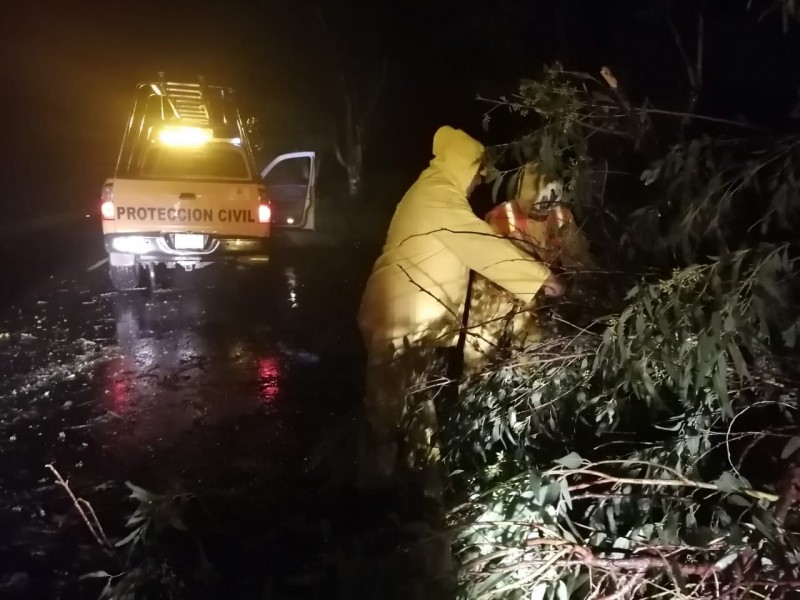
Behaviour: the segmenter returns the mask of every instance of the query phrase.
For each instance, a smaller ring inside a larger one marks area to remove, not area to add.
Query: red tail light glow
[[[101,215],[104,220],[115,220],[115,206],[113,202],[109,200],[107,200],[101,203]]]
[[[101,215],[104,220],[115,220],[115,206],[112,199],[113,197],[113,184],[107,183],[102,187],[101,196]]]
[[[260,188],[258,192],[260,205],[258,211],[258,222],[264,224],[271,222],[271,209],[269,205],[269,196],[264,188]]]

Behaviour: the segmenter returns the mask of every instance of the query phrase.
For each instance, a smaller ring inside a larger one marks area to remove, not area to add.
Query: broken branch
[[[56,479],[56,483],[66,491],[90,532],[100,546],[110,550],[112,546],[105,533],[94,511],[89,502],[84,499],[75,496],[68,483],[51,463],[46,465],[46,468],[52,472]]]

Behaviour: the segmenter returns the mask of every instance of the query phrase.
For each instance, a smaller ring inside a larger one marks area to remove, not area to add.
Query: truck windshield
[[[249,180],[250,176],[246,158],[241,149],[226,144],[211,143],[195,148],[172,147],[161,145],[154,145],[146,151],[142,161],[139,175],[146,178],[169,179],[235,180]]]

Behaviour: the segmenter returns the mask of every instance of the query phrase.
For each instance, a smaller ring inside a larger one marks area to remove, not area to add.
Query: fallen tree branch
[[[675,569],[685,576],[705,576],[712,573],[721,573],[724,569],[713,563],[683,563],[660,557],[640,557],[608,558],[595,556],[588,548],[575,545],[571,549],[579,558],[560,559],[553,561],[551,557],[539,559],[532,558],[498,569],[493,569],[488,572],[504,572],[515,571],[523,567],[537,568],[545,564],[551,567],[588,567],[610,572],[628,572],[643,573],[656,569]],[[564,555],[562,551],[555,556]]]
[[[95,512],[87,500],[76,497],[70,487],[68,481],[64,479],[51,462],[45,467],[52,472],[56,479],[56,483],[66,491],[90,532],[100,546],[110,550],[112,546],[105,533],[97,517]]]
[[[729,491],[747,495],[753,498],[775,502],[779,499],[779,495],[747,488],[742,488],[735,490],[724,490],[715,485],[710,483],[693,481],[685,478],[677,479],[660,479],[617,477],[593,470],[580,468],[563,470],[555,469],[544,472],[543,475],[557,476],[580,475],[589,475],[597,477],[597,481],[590,482],[569,486],[570,492],[605,483],[637,485],[642,486],[690,487],[722,493]]]

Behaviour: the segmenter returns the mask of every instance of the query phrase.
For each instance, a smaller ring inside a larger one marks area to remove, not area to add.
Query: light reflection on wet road
[[[73,278],[52,281],[6,313],[0,322],[0,485],[4,499],[0,506],[0,554],[4,572],[48,573],[57,562],[65,570],[77,560],[65,546],[81,525],[63,526],[68,504],[43,467],[53,461],[79,494],[92,500],[112,534],[123,534],[120,513],[125,479],[158,491],[174,485],[210,496],[236,495],[281,509],[303,501],[310,489],[303,479],[313,441],[322,437],[331,423],[358,402],[361,354],[353,317],[370,256],[327,249],[284,250],[261,279],[233,277],[212,268],[178,276],[171,290],[123,295],[110,292],[104,267],[90,272],[76,268]]]

